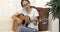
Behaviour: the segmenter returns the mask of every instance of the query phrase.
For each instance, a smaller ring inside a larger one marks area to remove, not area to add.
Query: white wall
[[[34,6],[39,7],[48,8],[50,6],[46,6],[47,2],[50,2],[50,0],[36,0],[36,5]]]

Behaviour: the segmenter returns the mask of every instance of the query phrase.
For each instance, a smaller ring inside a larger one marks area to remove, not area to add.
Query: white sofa
[[[11,18],[12,17],[4,16],[0,16],[0,32],[13,32],[12,29],[13,22]]]

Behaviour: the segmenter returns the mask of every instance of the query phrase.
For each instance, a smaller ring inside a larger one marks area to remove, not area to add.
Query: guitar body
[[[29,17],[28,16],[24,16],[21,14],[17,15],[18,18],[23,21],[24,20],[27,22],[25,23],[29,23]],[[19,26],[18,21],[14,20],[13,27],[13,31],[16,32],[16,31],[18,27]]]

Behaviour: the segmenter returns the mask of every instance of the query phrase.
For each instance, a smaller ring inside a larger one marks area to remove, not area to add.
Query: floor
[[[51,32],[49,31],[38,31],[41,32]]]

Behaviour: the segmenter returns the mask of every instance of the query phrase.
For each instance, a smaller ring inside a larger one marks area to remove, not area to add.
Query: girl
[[[20,19],[16,17],[18,14],[22,14],[26,16],[26,15],[29,16],[31,21],[29,22],[28,27],[33,28],[38,30],[38,22],[34,20],[37,20],[37,16],[39,16],[38,11],[35,9],[30,7],[30,2],[27,0],[22,0],[21,3],[22,9],[23,7],[22,11],[18,12],[17,13],[13,15],[13,18],[19,21],[18,23],[22,23],[20,22],[22,21]]]

